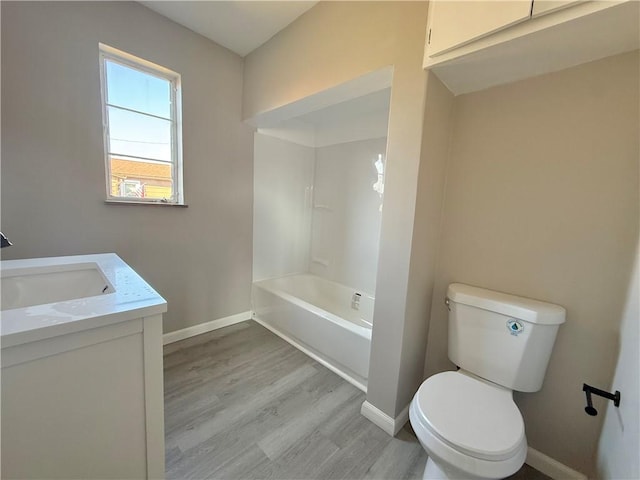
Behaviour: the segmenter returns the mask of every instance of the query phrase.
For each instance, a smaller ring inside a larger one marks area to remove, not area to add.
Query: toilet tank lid
[[[556,325],[564,323],[566,316],[566,310],[561,306],[549,303],[490,290],[458,283],[453,283],[448,286],[447,296],[450,301],[498,313],[535,324]]]

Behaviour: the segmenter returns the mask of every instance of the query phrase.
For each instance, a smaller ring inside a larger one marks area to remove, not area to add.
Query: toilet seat
[[[420,424],[426,428],[440,440],[456,450],[475,458],[494,461],[509,459],[526,443],[523,420],[519,410],[513,401],[511,391],[496,385],[490,384],[461,372],[445,372],[431,377],[422,384],[415,396],[414,414],[420,417]]]
[[[473,478],[496,479],[505,478],[519,470],[526,459],[527,445],[522,417],[513,400],[511,391],[497,385],[488,383],[465,372],[446,372],[432,376],[423,383],[411,402],[409,416],[416,435],[430,457],[451,474],[446,478]]]

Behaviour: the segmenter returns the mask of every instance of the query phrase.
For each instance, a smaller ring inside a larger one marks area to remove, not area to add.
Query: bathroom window
[[[104,141],[107,178],[106,177],[107,201],[142,203],[158,203],[183,205],[180,105],[180,74],[100,43],[100,54]]]

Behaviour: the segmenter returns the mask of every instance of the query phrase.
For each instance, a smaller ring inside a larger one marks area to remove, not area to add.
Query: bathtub
[[[252,290],[253,319],[327,367],[366,393],[369,364],[374,297],[366,293],[322,278],[311,274],[299,274],[261,281],[254,282]]]

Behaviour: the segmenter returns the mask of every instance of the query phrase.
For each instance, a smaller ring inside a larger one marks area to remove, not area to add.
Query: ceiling
[[[315,5],[318,1],[247,1],[243,0],[221,1],[140,1],[143,5],[180,24],[210,39],[243,57],[267,41],[273,36]]]

